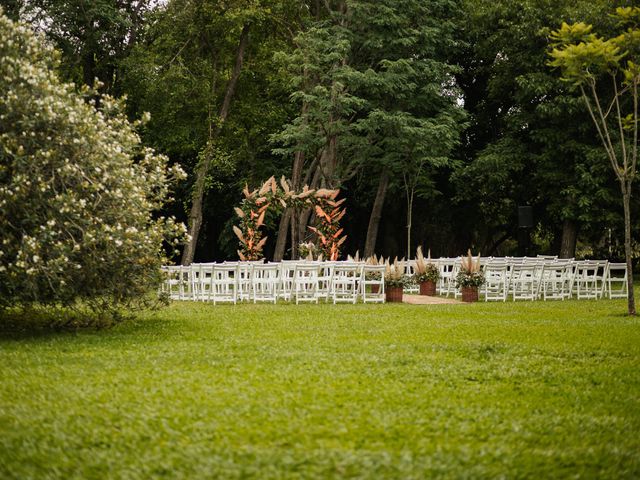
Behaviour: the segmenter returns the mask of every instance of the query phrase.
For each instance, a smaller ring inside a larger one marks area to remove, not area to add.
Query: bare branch
[[[622,115],[620,106],[618,89],[615,74],[611,74],[612,78],[614,90],[614,99],[616,106],[620,136],[620,139],[624,171],[624,176],[627,177],[628,173],[628,163],[624,130],[622,122]]]
[[[608,133],[606,122],[602,117],[602,112],[600,108],[600,115],[603,122],[602,127],[596,117],[592,106],[588,96],[581,84],[580,88],[589,112],[606,151],[617,178],[620,179],[619,167],[615,155]],[[595,87],[593,83],[591,83],[591,89],[595,96],[596,105],[599,105],[597,94],[595,91]]]

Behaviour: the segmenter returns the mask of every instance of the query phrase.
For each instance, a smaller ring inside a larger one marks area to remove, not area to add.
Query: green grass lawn
[[[632,478],[640,477],[640,320],[624,317],[625,302],[607,300],[434,306],[380,305],[333,306],[177,304],[108,331],[21,336],[0,335],[0,478],[317,478],[334,477],[422,479],[431,477]]]

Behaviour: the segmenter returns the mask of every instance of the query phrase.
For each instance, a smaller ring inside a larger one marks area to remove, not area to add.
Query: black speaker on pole
[[[533,228],[533,212],[531,206],[518,206],[518,219],[520,228]]]

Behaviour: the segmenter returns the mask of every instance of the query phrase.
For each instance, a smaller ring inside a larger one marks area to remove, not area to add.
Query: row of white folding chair
[[[295,298],[296,303],[307,301],[317,303],[319,299],[331,300],[335,303],[343,302],[356,303],[360,297],[364,303],[375,302],[384,302],[384,266],[373,266],[360,263],[338,262],[331,263],[327,262],[322,263],[306,262],[294,264],[293,287],[292,295],[283,294],[284,298]],[[378,287],[377,292],[372,288],[374,285]]]
[[[384,302],[384,266],[366,266],[361,264],[341,262],[290,262],[279,264],[228,262],[221,264],[200,264],[187,267],[164,267],[167,277],[163,288],[173,299],[188,299],[218,302],[226,301],[235,303],[242,300],[265,301],[276,302],[279,297],[289,300],[317,302],[318,298],[333,299],[334,303],[346,300],[355,303],[360,296],[366,302]],[[371,292],[372,285],[377,285],[378,292]],[[375,274],[373,278],[368,278],[368,274]]]
[[[189,267],[162,267],[168,278],[161,289],[173,299],[186,299],[224,301],[235,302],[239,300],[268,301],[274,302],[279,298],[300,301],[315,301],[311,295],[304,293],[310,289],[314,291],[314,297],[337,301],[353,301],[352,289],[358,290],[357,294],[364,298],[366,278],[363,271],[366,265],[346,262],[326,262],[287,261],[268,265],[261,262],[227,262],[220,264],[195,264]],[[606,261],[570,261],[528,258],[490,258],[483,258],[486,281],[482,291],[486,300],[505,300],[510,293],[514,300],[521,299],[533,300],[541,296],[544,300],[569,298],[574,294],[579,298],[619,298],[627,295],[626,264],[611,264]],[[460,257],[435,259],[442,275],[437,285],[439,293],[460,295],[453,284],[461,263]],[[345,274],[359,279],[345,282],[343,272],[339,281],[341,292],[334,296],[333,272],[337,265],[357,269],[357,274]],[[309,284],[302,271],[307,267],[311,269],[317,268],[317,286],[313,278]],[[384,301],[384,296],[380,293],[375,295],[369,295],[368,301]],[[368,284],[376,284],[379,292],[384,290],[384,282],[373,279]],[[384,268],[379,266],[366,266],[375,269],[380,277]],[[298,286],[293,285],[297,275]],[[296,276],[296,268],[300,271]]]

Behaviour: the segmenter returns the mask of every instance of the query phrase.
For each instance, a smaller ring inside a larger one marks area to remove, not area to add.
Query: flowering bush
[[[125,118],[120,101],[102,96],[99,110],[95,105],[95,92],[76,93],[73,85],[61,83],[54,72],[58,55],[24,25],[11,21],[0,12],[0,175],[0,309],[72,307],[91,314],[79,317],[91,321],[112,319],[125,307],[136,307],[148,292],[156,290],[161,280],[160,267],[166,260],[161,245],[177,247],[186,231],[184,225],[176,223],[173,218],[154,217],[153,213],[168,200],[170,180],[185,176],[179,168],[167,169],[167,158],[143,147],[131,123]]]

